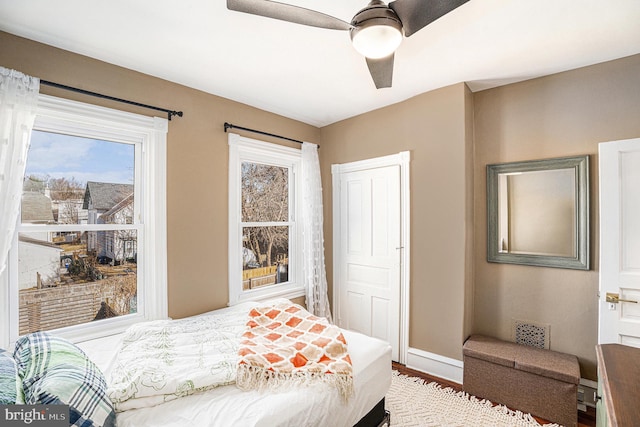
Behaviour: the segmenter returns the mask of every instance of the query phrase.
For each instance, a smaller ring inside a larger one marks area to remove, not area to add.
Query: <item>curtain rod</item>
[[[183,117],[183,111],[175,111],[149,105],[127,100],[106,95],[57,83],[41,79],[40,84],[46,85],[87,95],[119,102],[128,104],[136,106],[163,112],[167,113],[169,122],[173,116]]]
[[[246,131],[263,135],[282,139],[301,144],[304,142],[302,141],[274,134],[261,131],[248,128],[235,125],[225,122],[224,125],[224,129],[225,133],[230,129],[237,129]],[[318,147],[319,149],[319,144]]]

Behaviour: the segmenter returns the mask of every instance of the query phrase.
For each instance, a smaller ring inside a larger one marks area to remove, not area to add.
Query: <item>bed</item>
[[[353,393],[347,401],[330,385],[320,382],[298,387],[286,387],[274,391],[256,390],[242,391],[234,384],[226,385],[182,397],[153,406],[126,410],[117,414],[117,424],[121,427],[182,427],[188,425],[216,427],[239,426],[296,426],[376,426],[389,424],[388,414],[384,411],[384,397],[391,383],[391,348],[386,342],[347,330],[342,330],[353,366]],[[122,345],[123,333],[77,344],[104,373],[108,384],[118,353]],[[245,303],[208,313],[232,315],[248,312],[257,303]]]

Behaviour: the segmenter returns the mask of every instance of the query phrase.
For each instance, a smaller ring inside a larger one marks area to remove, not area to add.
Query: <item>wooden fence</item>
[[[276,283],[276,274],[277,266],[269,266],[267,267],[257,268],[253,269],[243,270],[242,274],[243,282],[243,290],[255,289],[262,286],[271,285]]]
[[[100,309],[102,301],[110,301],[114,299],[113,288],[106,290],[101,283],[86,283],[82,284],[72,284],[60,286],[55,288],[35,289],[25,289],[19,291],[19,335],[37,331],[54,329],[89,322],[93,320]]]

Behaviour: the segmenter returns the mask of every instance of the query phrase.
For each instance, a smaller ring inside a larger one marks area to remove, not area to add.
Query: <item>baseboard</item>
[[[407,357],[406,367],[413,369],[450,381],[460,384],[463,382],[463,362],[459,360],[453,359],[426,351],[414,348],[408,348]]]

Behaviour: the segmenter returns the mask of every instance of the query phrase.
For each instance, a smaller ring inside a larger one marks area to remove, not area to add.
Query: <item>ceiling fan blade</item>
[[[304,25],[328,29],[343,30],[348,30],[352,28],[351,24],[329,15],[309,9],[283,3],[267,0],[227,0],[227,8],[230,10],[247,13]]]
[[[391,2],[388,6],[395,11],[402,23],[406,38],[410,36],[432,22],[445,15],[470,0],[396,0]]]
[[[394,60],[394,53],[388,56],[380,59],[365,58],[370,72],[377,89],[392,87],[392,83]]]

